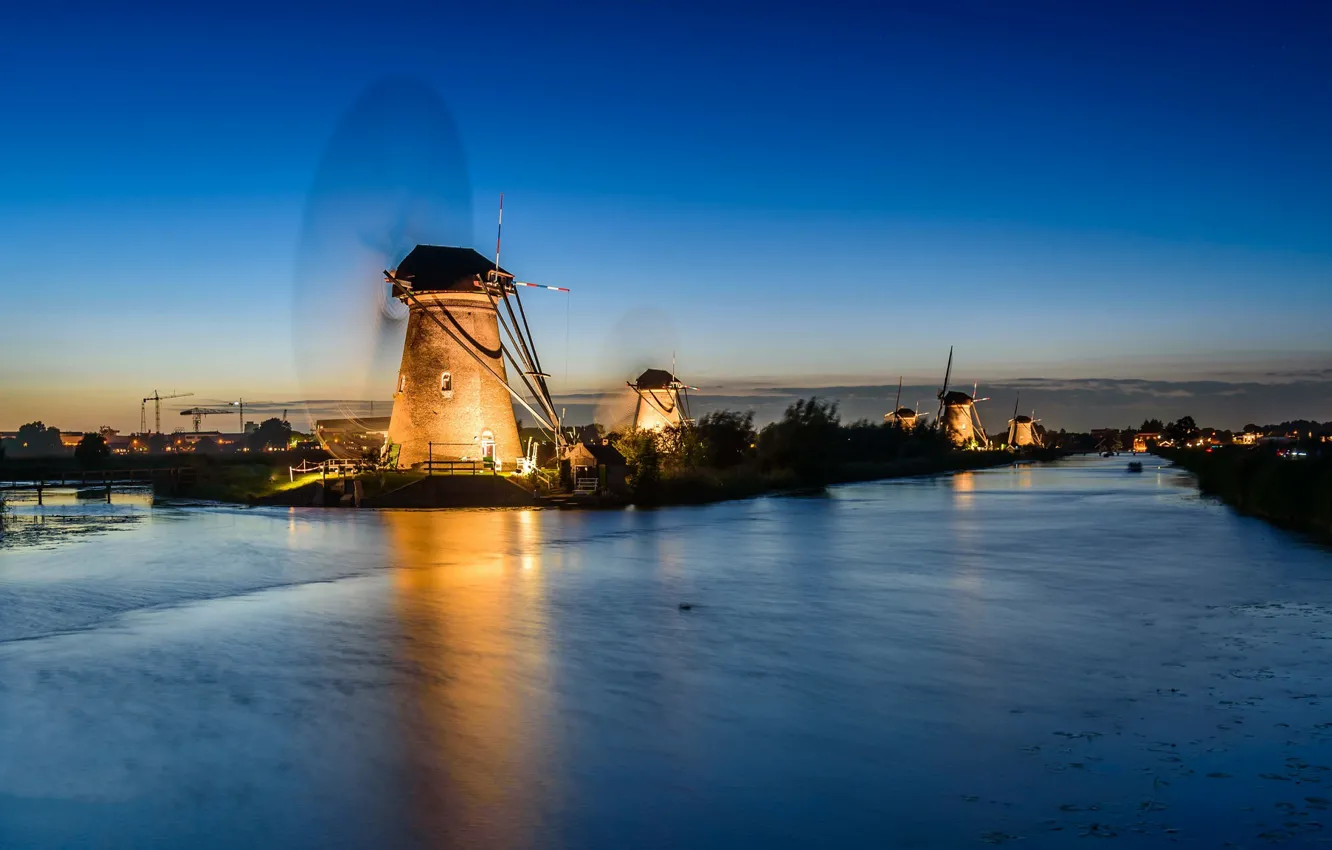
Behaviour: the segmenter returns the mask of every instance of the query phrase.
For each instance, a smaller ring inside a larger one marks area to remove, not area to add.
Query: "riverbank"
[[[447,484],[455,476],[439,476],[429,483],[423,473],[407,471],[364,474],[351,480],[360,484],[358,490],[344,489],[342,478],[321,479],[319,473],[291,478],[285,471],[262,465],[231,465],[202,469],[197,480],[184,490],[160,491],[158,496],[258,505],[294,506],[429,507],[478,507],[517,506],[512,484],[501,494],[474,488],[436,488],[427,494],[421,488],[430,483]],[[882,462],[855,462],[832,465],[818,481],[804,480],[788,469],[762,471],[750,465],[723,470],[700,468],[664,474],[651,488],[615,504],[634,504],[645,507],[704,504],[785,493],[813,491],[837,484],[958,472],[1006,465],[1015,462],[1015,456],[1005,451],[974,452],[968,451]],[[1033,460],[1056,460],[1056,454],[1029,458]],[[401,493],[414,496],[404,503]],[[464,475],[459,483],[472,483]],[[537,503],[534,497],[523,503]]]
[[[1263,450],[1243,448],[1225,448],[1208,451],[1197,449],[1157,449],[1156,454],[1195,474],[1200,492],[1217,498],[1244,514],[1260,518],[1280,527],[1312,534],[1324,540],[1332,540],[1332,459],[1308,457],[1281,457]]]

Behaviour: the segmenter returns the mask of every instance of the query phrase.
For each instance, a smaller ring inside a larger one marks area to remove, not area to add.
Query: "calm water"
[[[100,533],[45,536],[38,545],[0,547],[0,848],[16,847],[817,847],[1063,847],[1083,835],[1134,847],[1320,845],[1332,837],[1332,554],[1198,498],[1176,471],[1125,472],[1125,460],[1084,459],[1049,467],[841,487],[822,498],[781,498],[657,512],[336,512],[150,507],[142,500],[82,509],[131,518]]]

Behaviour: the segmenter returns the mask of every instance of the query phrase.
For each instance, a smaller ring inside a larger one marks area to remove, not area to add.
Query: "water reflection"
[[[549,651],[537,519],[529,512],[468,512],[385,512],[383,516],[393,569],[394,607],[401,631],[400,656],[410,683],[401,700],[403,763],[413,825],[423,839],[456,846],[501,847],[532,844],[539,823],[533,779],[549,775],[550,726],[542,717],[547,711]]]

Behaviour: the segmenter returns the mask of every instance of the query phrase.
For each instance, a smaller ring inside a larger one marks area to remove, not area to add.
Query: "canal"
[[[1126,847],[1319,846],[1332,836],[1332,553],[1197,496],[1185,474],[1156,466],[1130,475],[1124,459],[1081,458],[1050,465],[841,486],[820,497],[776,498],[656,511],[326,511],[154,505],[144,496],[107,505],[44,505],[49,524],[90,511],[66,533],[31,534],[39,509],[16,505],[9,542],[0,545],[0,848],[283,847],[573,848],[1066,847],[1076,839],[1109,838]]]

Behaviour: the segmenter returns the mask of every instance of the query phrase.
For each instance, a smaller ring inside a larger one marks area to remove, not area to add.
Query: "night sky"
[[[67,429],[138,426],[138,399],[154,390],[193,390],[199,399],[301,399],[312,365],[297,362],[299,247],[321,158],[346,111],[370,86],[421,86],[438,93],[457,131],[467,183],[472,245],[492,253],[496,198],[505,192],[504,264],[523,278],[573,288],[572,298],[541,292],[528,302],[557,393],[592,393],[676,356],[686,379],[721,396],[752,386],[813,387],[936,381],[951,343],[961,382],[1109,378],[1176,382],[1302,380],[1288,416],[1332,416],[1332,334],[1332,6],[1324,3],[600,4],[322,4],[320,11],[284,10],[281,3],[148,4],[123,13],[104,3],[8,2],[0,20],[0,429],[38,418]],[[1116,395],[1090,396],[1067,425],[1121,424]],[[1188,414],[1190,398],[1164,390],[1162,416]],[[1217,417],[1249,421],[1242,392]],[[383,128],[385,133],[411,133],[411,114]]]

